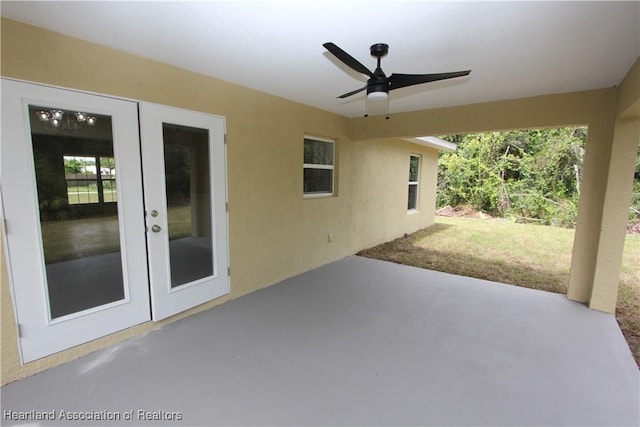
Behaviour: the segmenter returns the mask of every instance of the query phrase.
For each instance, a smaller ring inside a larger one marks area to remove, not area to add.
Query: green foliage
[[[190,179],[191,159],[190,152],[187,146],[176,144],[165,144],[164,150],[165,168],[165,175],[167,198],[168,205],[172,207],[182,205],[188,203],[190,196]]]
[[[68,206],[66,184],[63,173],[61,173],[62,164],[57,163],[57,158],[47,155],[47,153],[34,147],[34,159],[40,215],[42,221],[67,219],[68,215]]]
[[[634,179],[632,194],[632,198],[629,213],[629,222],[640,223],[640,146],[636,158],[636,163]]]
[[[105,168],[114,169],[115,167],[115,161],[113,157],[100,157],[100,160],[101,168]]]
[[[64,164],[65,172],[71,174],[80,174],[84,172],[84,163],[74,157],[64,157]]]
[[[571,227],[575,225],[583,164],[584,146],[587,135],[586,127],[542,129],[448,136],[442,137],[459,145],[455,152],[442,153],[439,162],[439,172],[437,206],[471,205],[475,208],[494,215],[512,218],[519,222],[534,222],[544,224]]]

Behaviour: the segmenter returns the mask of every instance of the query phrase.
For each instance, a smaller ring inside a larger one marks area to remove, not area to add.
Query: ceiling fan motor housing
[[[387,78],[383,75],[378,78],[372,78],[368,80],[367,85],[367,94],[374,92],[382,92],[389,93],[389,82]]]

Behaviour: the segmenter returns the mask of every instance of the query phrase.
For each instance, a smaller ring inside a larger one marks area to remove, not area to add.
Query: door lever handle
[[[157,233],[161,231],[161,227],[159,225],[155,224],[151,227],[151,230],[155,233]]]

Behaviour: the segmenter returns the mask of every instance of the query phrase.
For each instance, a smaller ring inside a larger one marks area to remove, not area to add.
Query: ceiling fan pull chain
[[[391,119],[390,118],[389,109],[390,108],[389,105],[389,97],[390,99],[389,93],[386,100],[387,102],[387,114],[385,118],[387,120]]]
[[[368,117],[369,116],[368,113],[368,96],[365,96],[365,112],[364,117]]]

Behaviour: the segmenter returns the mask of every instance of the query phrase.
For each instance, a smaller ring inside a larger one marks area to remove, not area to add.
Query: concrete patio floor
[[[146,334],[2,388],[2,425],[385,425],[573,425],[638,425],[640,421],[640,373],[613,315],[591,310],[560,295],[430,271],[353,256],[308,272]],[[6,411],[55,411],[56,421],[9,421]],[[65,416],[98,416],[121,418],[97,422],[60,420],[63,410]]]

